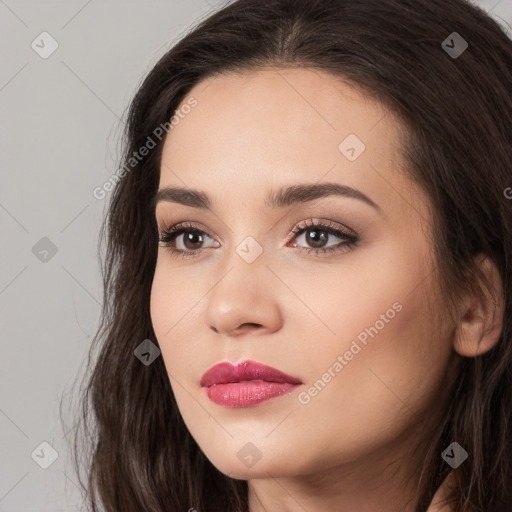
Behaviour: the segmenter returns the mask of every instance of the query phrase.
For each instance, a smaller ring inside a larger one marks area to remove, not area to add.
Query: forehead
[[[198,104],[189,114],[180,116],[179,129],[176,125],[168,136],[168,144],[176,146],[187,144],[193,135],[195,145],[206,143],[228,145],[232,153],[247,143],[272,145],[275,150],[278,143],[283,143],[283,152],[292,147],[295,154],[302,146],[304,154],[321,140],[323,151],[330,145],[335,154],[339,152],[337,143],[350,134],[355,134],[364,142],[391,151],[398,149],[398,123],[379,102],[369,97],[341,78],[320,70],[296,68],[272,68],[221,75],[203,80],[194,87],[183,101],[181,106],[190,98],[195,98]],[[222,139],[229,135],[230,140]]]
[[[232,189],[254,195],[259,188],[266,190],[299,181],[304,182],[334,181],[366,190],[368,195],[396,201],[400,191],[408,195],[414,187],[399,171],[401,164],[401,125],[387,108],[340,77],[316,69],[292,68],[271,68],[245,72],[224,74],[201,81],[184,97],[181,106],[193,98],[198,104],[181,116],[179,121],[168,134],[163,148],[160,187],[172,185],[211,190],[213,196]]]

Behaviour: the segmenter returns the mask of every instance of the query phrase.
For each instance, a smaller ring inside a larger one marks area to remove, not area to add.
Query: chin
[[[273,477],[282,477],[289,476],[287,469],[269,458],[267,460],[261,459],[256,462],[252,462],[252,467],[245,467],[245,463],[241,461],[240,462],[236,454],[233,459],[223,460],[222,461],[209,459],[212,464],[222,473],[231,478],[239,480],[246,480],[262,478],[268,478],[270,473]]]

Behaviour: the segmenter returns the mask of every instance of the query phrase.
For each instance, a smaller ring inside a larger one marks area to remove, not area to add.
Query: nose
[[[211,330],[217,334],[233,337],[237,337],[244,334],[257,335],[269,334],[279,329],[282,322],[282,315],[277,292],[278,288],[278,282],[273,274],[267,267],[263,255],[250,264],[245,261],[234,251],[226,263],[220,278],[206,296],[205,322]]]

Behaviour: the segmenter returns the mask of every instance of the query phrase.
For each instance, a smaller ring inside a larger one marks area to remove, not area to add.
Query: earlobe
[[[475,357],[483,354],[493,348],[500,338],[503,327],[504,301],[503,286],[499,270],[495,264],[489,257],[480,255],[478,264],[487,281],[488,285],[481,281],[477,282],[472,294],[466,298],[462,314],[457,327],[454,342],[454,349],[459,355],[467,357]],[[481,286],[481,293],[478,292]]]

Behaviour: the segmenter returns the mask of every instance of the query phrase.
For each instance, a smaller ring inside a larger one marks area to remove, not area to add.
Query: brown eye
[[[173,254],[187,256],[194,256],[200,254],[205,247],[203,245],[208,239],[212,242],[210,246],[218,247],[218,243],[210,237],[203,231],[192,225],[186,223],[173,226],[165,230],[160,235],[158,241]]]
[[[308,244],[315,248],[319,248],[324,246],[327,242],[329,235],[325,231],[319,230],[314,230],[310,229],[305,231],[306,235],[305,239]]]
[[[195,249],[199,249],[204,240],[202,235],[198,232],[189,232],[185,231],[181,234],[184,235],[182,242],[186,249],[194,250]]]
[[[299,251],[312,252],[319,255],[324,255],[341,251],[346,251],[352,248],[358,242],[358,237],[355,232],[330,221],[309,219],[299,225],[293,230],[295,242],[293,244]],[[339,240],[336,244],[331,242],[336,242],[335,238]]]

